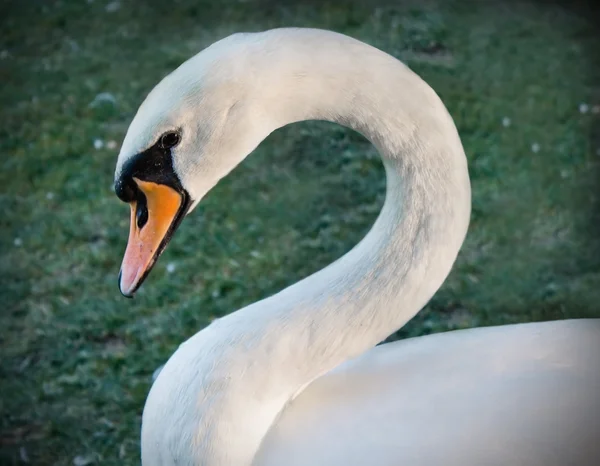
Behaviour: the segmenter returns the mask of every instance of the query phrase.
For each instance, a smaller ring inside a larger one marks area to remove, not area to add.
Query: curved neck
[[[286,366],[294,357],[303,382],[310,380],[345,360],[361,353],[378,343],[402,326],[424,306],[443,282],[450,270],[466,234],[470,212],[470,186],[465,155],[453,121],[439,98],[431,88],[407,67],[383,52],[343,36],[336,36],[337,40],[324,44],[321,37],[307,37],[299,53],[297,44],[293,60],[284,55],[285,47],[279,46],[268,52],[270,66],[255,66],[259,69],[268,69],[268,75],[256,78],[260,83],[270,82],[259,91],[262,106],[276,127],[302,120],[321,119],[341,124],[360,132],[376,146],[383,160],[387,177],[386,199],[380,214],[367,236],[347,254],[324,269],[271,297],[244,309],[237,318],[254,322],[263,339],[272,347],[279,341],[294,350],[277,349],[269,357],[282,355]]]
[[[405,324],[426,304],[448,275],[466,233],[470,211],[470,188],[465,156],[452,119],[435,93],[420,78],[391,56],[352,39],[332,33],[288,33],[274,40],[267,36],[256,42],[261,52],[252,58],[253,70],[266,70],[252,76],[261,113],[268,118],[265,133],[291,122],[309,119],[324,119],[342,124],[361,132],[379,149],[387,173],[387,191],[384,206],[372,229],[358,245],[334,263],[273,296],[253,304],[212,324],[183,344],[167,364],[151,391],[144,413],[143,448],[148,448],[143,459],[151,465],[151,424],[159,424],[155,436],[164,440],[163,428],[169,421],[190,435],[172,439],[173,449],[204,464],[250,464],[265,434],[285,404],[312,380],[372,347]]]

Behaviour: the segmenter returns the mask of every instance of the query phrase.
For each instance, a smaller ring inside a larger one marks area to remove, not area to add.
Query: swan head
[[[254,103],[251,90],[252,82],[244,71],[245,54],[236,35],[214,44],[186,62],[165,78],[152,90],[140,107],[128,129],[119,154],[115,174],[115,191],[118,197],[130,206],[130,233],[119,276],[119,287],[124,296],[131,297],[143,282],[183,219],[212,187],[258,145],[269,132],[262,113]]]

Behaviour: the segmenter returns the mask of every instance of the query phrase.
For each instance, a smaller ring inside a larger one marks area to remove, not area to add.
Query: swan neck
[[[400,328],[422,308],[442,284],[451,269],[467,231],[470,213],[470,185],[465,154],[453,120],[437,95],[424,81],[403,64],[385,53],[360,42],[345,38],[326,47],[305,43],[307,58],[292,60],[274,56],[280,48],[268,55],[277,64],[268,68],[269,76],[261,76],[260,83],[270,83],[259,91],[275,128],[297,121],[319,119],[341,124],[359,132],[375,145],[382,158],[386,174],[386,200],[378,218],[366,237],[347,254],[324,269],[269,298],[249,307],[246,318],[256,317],[261,326],[262,338],[271,341],[286,341],[284,336],[267,333],[281,328],[290,329],[289,339],[295,341],[298,367],[304,363],[306,371],[299,376],[303,383],[372,347]],[[290,356],[282,349],[279,354]]]
[[[454,123],[436,93],[405,65],[379,50],[339,34],[310,30],[278,30],[244,38],[244,85],[260,125],[260,140],[274,129],[296,121],[315,119],[332,121],[359,131],[375,145],[382,157],[387,179],[386,196],[383,208],[369,233],[348,253],[325,268],[274,295],[220,319],[185,342],[170,359],[152,388],[144,414],[142,438],[143,460],[151,463],[157,452],[177,451],[177,458],[190,458],[189,464],[251,464],[262,440],[286,404],[314,379],[371,348],[405,324],[426,304],[448,275],[465,236],[470,214],[470,188],[465,156]]]
[[[448,275],[466,234],[470,212],[470,187],[465,155],[453,121],[436,93],[408,68],[390,56],[353,40],[348,48],[334,45],[325,52],[315,44],[306,50],[311,59],[290,61],[281,57],[275,70],[270,69],[270,79],[262,77],[261,81],[270,83],[260,90],[274,128],[301,120],[318,119],[339,123],[360,132],[376,146],[383,160],[387,179],[385,204],[369,233],[350,251],[332,264],[271,297],[250,305],[221,323],[223,327],[244,329],[243,360],[256,364],[257,378],[269,371],[268,379],[257,382],[267,401],[256,408],[255,414],[270,412],[272,416],[264,425],[269,428],[284,405],[312,381],[342,363],[363,353],[403,326],[429,301]],[[361,65],[357,66],[356,54],[360,54]]]

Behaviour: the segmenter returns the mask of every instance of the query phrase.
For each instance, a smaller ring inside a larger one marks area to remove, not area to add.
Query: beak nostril
[[[136,221],[138,229],[142,229],[145,224],[147,223],[149,215],[148,212],[146,197],[142,195],[140,195],[136,204]]]

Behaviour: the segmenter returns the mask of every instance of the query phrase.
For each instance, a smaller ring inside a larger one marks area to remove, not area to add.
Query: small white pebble
[[[261,255],[258,251],[252,250],[250,253],[250,254],[253,258],[257,258],[261,257]]]
[[[46,199],[50,200],[54,199],[54,195],[55,196],[53,192],[50,192],[46,193]]]
[[[539,152],[540,148],[540,145],[537,143],[533,143],[531,147],[531,150],[535,153]]]
[[[215,299],[219,297],[220,295],[220,290],[214,290],[211,294],[212,298],[216,298]]]
[[[555,292],[559,290],[559,286],[556,283],[552,282],[550,283],[549,283],[545,286],[545,290],[551,292]]]
[[[569,173],[568,170],[564,169],[563,168],[560,172],[561,178],[565,179],[569,177]]]
[[[424,321],[422,325],[426,328],[428,329],[432,329],[434,326],[435,325],[432,319],[428,319]]]
[[[176,269],[176,265],[173,263],[168,263],[166,267],[166,271],[169,273],[173,273]]]
[[[589,108],[588,104],[582,103],[579,105],[579,109],[580,113],[584,114],[588,112]]]
[[[70,38],[68,38],[67,37],[66,42],[69,46],[72,52],[78,52],[80,51],[80,47],[78,43],[74,40]]]
[[[88,107],[93,108],[98,106],[104,103],[109,103],[115,105],[116,103],[116,99],[114,95],[112,93],[108,92],[102,92],[98,94],[97,94],[93,100],[88,104]]]
[[[511,122],[510,118],[506,117],[505,116],[502,120],[502,125],[505,127],[509,127],[511,123]]]
[[[95,139],[93,143],[94,147],[94,148],[98,150],[103,148],[104,144],[104,142],[100,139]]]
[[[27,369],[31,363],[32,359],[32,357],[30,356],[28,356],[20,363],[18,367],[18,371],[21,373]]]
[[[120,9],[121,5],[119,1],[113,1],[106,6],[106,11],[110,13],[118,11]]]
[[[114,429],[115,428],[115,424],[110,420],[104,417],[100,419],[100,423],[104,425],[110,429]]]
[[[112,140],[111,140],[107,142],[106,147],[110,150],[114,150],[117,146],[117,145],[116,141]]]
[[[94,461],[92,457],[90,456],[85,456],[79,455],[73,458],[73,465],[76,466],[86,466],[92,464]]]
[[[480,280],[479,279],[476,275],[472,274],[467,274],[467,278],[472,282],[475,283],[479,283]]]
[[[14,244],[17,248],[18,247],[22,246],[23,242],[21,238],[15,238],[14,240]]]

